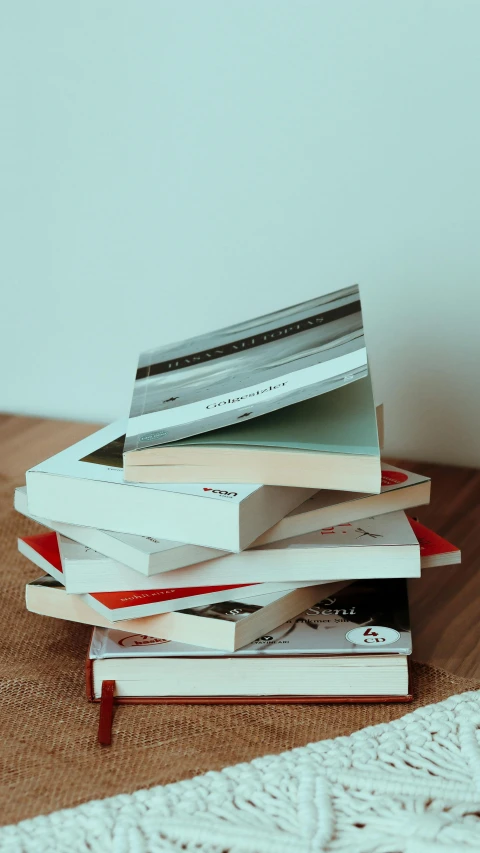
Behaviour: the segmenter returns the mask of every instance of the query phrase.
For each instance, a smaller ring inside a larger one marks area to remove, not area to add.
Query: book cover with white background
[[[223,550],[238,551],[246,547],[266,530],[314,493],[314,489],[265,486],[258,484],[220,484],[211,483],[162,485],[127,483],[123,478],[122,453],[125,422],[119,422],[108,426],[26,471],[28,508],[32,515],[67,523],[156,538],[166,538]]]
[[[223,584],[288,582],[296,585],[334,580],[355,579],[365,577],[418,577],[420,573],[420,547],[405,513],[397,512],[340,525],[234,554],[230,554],[170,572],[165,572],[139,580],[138,574],[60,535],[59,542],[68,588],[80,593],[79,584],[92,585],[92,591],[100,585],[104,585],[104,591],[123,589],[181,588],[186,586]]]

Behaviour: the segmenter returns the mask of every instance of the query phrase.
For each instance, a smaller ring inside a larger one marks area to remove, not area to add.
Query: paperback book
[[[117,700],[123,701],[165,701],[236,697],[258,701],[275,698],[308,701],[373,697],[409,697],[407,658],[411,653],[411,639],[406,582],[402,580],[375,581],[358,581],[324,597],[302,613],[232,654],[221,654],[216,650],[160,640],[144,635],[115,630],[95,629],[92,638],[87,665],[87,691],[89,698],[99,700],[103,680],[115,680]]]
[[[307,552],[303,548],[298,560],[293,547],[286,555],[280,547],[278,560],[262,558],[260,551],[254,571],[255,558],[253,553],[250,563],[237,559],[241,555],[229,555],[232,559],[221,559],[145,578],[126,567],[60,536],[59,546],[62,557],[64,582],[68,592],[77,593],[138,589],[159,589],[173,586],[179,589],[188,585],[226,582],[247,583],[246,577],[253,576],[270,590],[307,585],[336,578],[341,575],[351,580],[357,577],[367,578],[412,577],[417,564],[418,547],[405,547],[406,543],[382,546],[387,555],[384,561],[368,558],[368,554],[375,557],[376,551],[366,551],[365,570],[359,567],[364,558],[358,553],[359,563],[352,561],[358,554],[342,540],[347,524],[326,530],[325,539],[336,538],[337,544],[313,546]],[[461,550],[414,519],[407,519],[419,547],[421,570],[461,563]],[[281,567],[291,580],[276,581]],[[354,528],[352,532],[363,538],[366,528]],[[336,553],[326,551],[327,547],[338,551],[338,562],[335,566]],[[305,575],[310,573],[316,577],[307,579]],[[313,561],[309,570],[307,558]],[[292,568],[290,573],[286,568],[289,564]],[[408,540],[414,537],[408,532]],[[369,519],[367,523],[372,531]],[[270,580],[258,580],[263,577]]]
[[[333,527],[245,551],[239,554],[231,554],[181,569],[143,578],[137,573],[97,553],[59,535],[59,545],[67,591],[74,592],[163,589],[226,584],[282,583],[286,585],[313,584],[322,581],[340,580],[373,577],[418,577],[420,573],[420,547],[409,521],[402,511]]]
[[[428,477],[384,463],[381,470],[381,494],[370,494],[322,489],[313,495],[258,538],[251,547],[267,544],[343,523],[352,522],[365,518],[428,504],[430,500],[431,481]]]
[[[168,639],[211,648],[233,651],[245,645],[311,606],[324,595],[330,595],[347,583],[338,582],[331,584],[308,586],[286,591],[248,597],[243,600],[238,595],[234,600],[155,615],[122,620],[122,626],[124,630],[164,639]],[[30,612],[99,627],[115,628],[116,623],[100,613],[88,604],[84,596],[68,594],[60,582],[48,575],[26,584],[26,607]]]
[[[106,427],[26,472],[28,511],[34,516],[64,523],[111,531],[115,533],[139,535],[156,539],[170,539],[221,550],[238,551],[247,547],[263,532],[312,495],[313,489],[272,487],[252,484],[236,484],[220,485],[207,480],[197,484],[142,485],[125,483],[123,475],[122,460],[124,425],[118,423]]]
[[[368,371],[359,289],[352,286],[291,307],[213,332],[144,352],[139,358],[124,449],[130,451],[174,441],[244,421],[331,390],[366,375]]]
[[[129,567],[137,573],[148,576],[162,572],[169,571],[229,553],[224,550],[169,540],[107,530],[95,527],[90,527],[42,518],[32,515],[29,510],[26,487],[17,487],[15,491],[14,506],[18,512],[42,525],[55,531],[112,560]]]

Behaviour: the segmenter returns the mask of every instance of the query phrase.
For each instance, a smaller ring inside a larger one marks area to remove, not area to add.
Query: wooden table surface
[[[421,579],[410,580],[410,596],[415,659],[430,663],[462,676],[480,678],[480,634],[479,625],[480,577],[480,470],[400,460],[390,460],[401,466],[417,472],[426,474],[432,478],[432,500],[429,506],[420,508],[414,513],[423,521],[462,549],[462,565],[454,567],[444,567],[425,571]],[[14,479],[19,485],[23,483],[25,470],[91,433],[96,429],[96,425],[5,415],[0,415],[0,474]]]

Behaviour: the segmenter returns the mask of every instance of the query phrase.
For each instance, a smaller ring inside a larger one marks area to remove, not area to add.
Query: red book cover
[[[22,537],[22,541],[59,572],[63,572],[58,544],[57,535],[54,531],[46,533],[27,537]]]
[[[159,589],[118,592],[94,593],[88,595],[110,610],[117,610],[123,608],[130,608],[135,605],[143,605],[166,601],[173,601],[197,596],[208,595],[212,593],[235,589],[239,589],[252,585],[253,584],[239,584],[215,586],[193,587],[188,587],[177,589]]]
[[[428,528],[420,522],[414,519],[409,517],[409,521],[416,537],[420,545],[420,550],[421,558],[429,557],[449,553],[459,552],[460,550],[441,536]]]

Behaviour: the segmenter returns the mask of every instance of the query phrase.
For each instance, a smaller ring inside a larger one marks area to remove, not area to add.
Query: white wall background
[[[480,464],[479,324],[480,314],[480,117],[480,4],[475,0],[200,0],[103,0],[16,2],[3,7],[0,52],[3,188],[0,410],[97,421],[114,419],[127,413],[138,351],[315,296],[318,291],[360,282],[377,397],[386,403],[387,452],[432,460]]]

